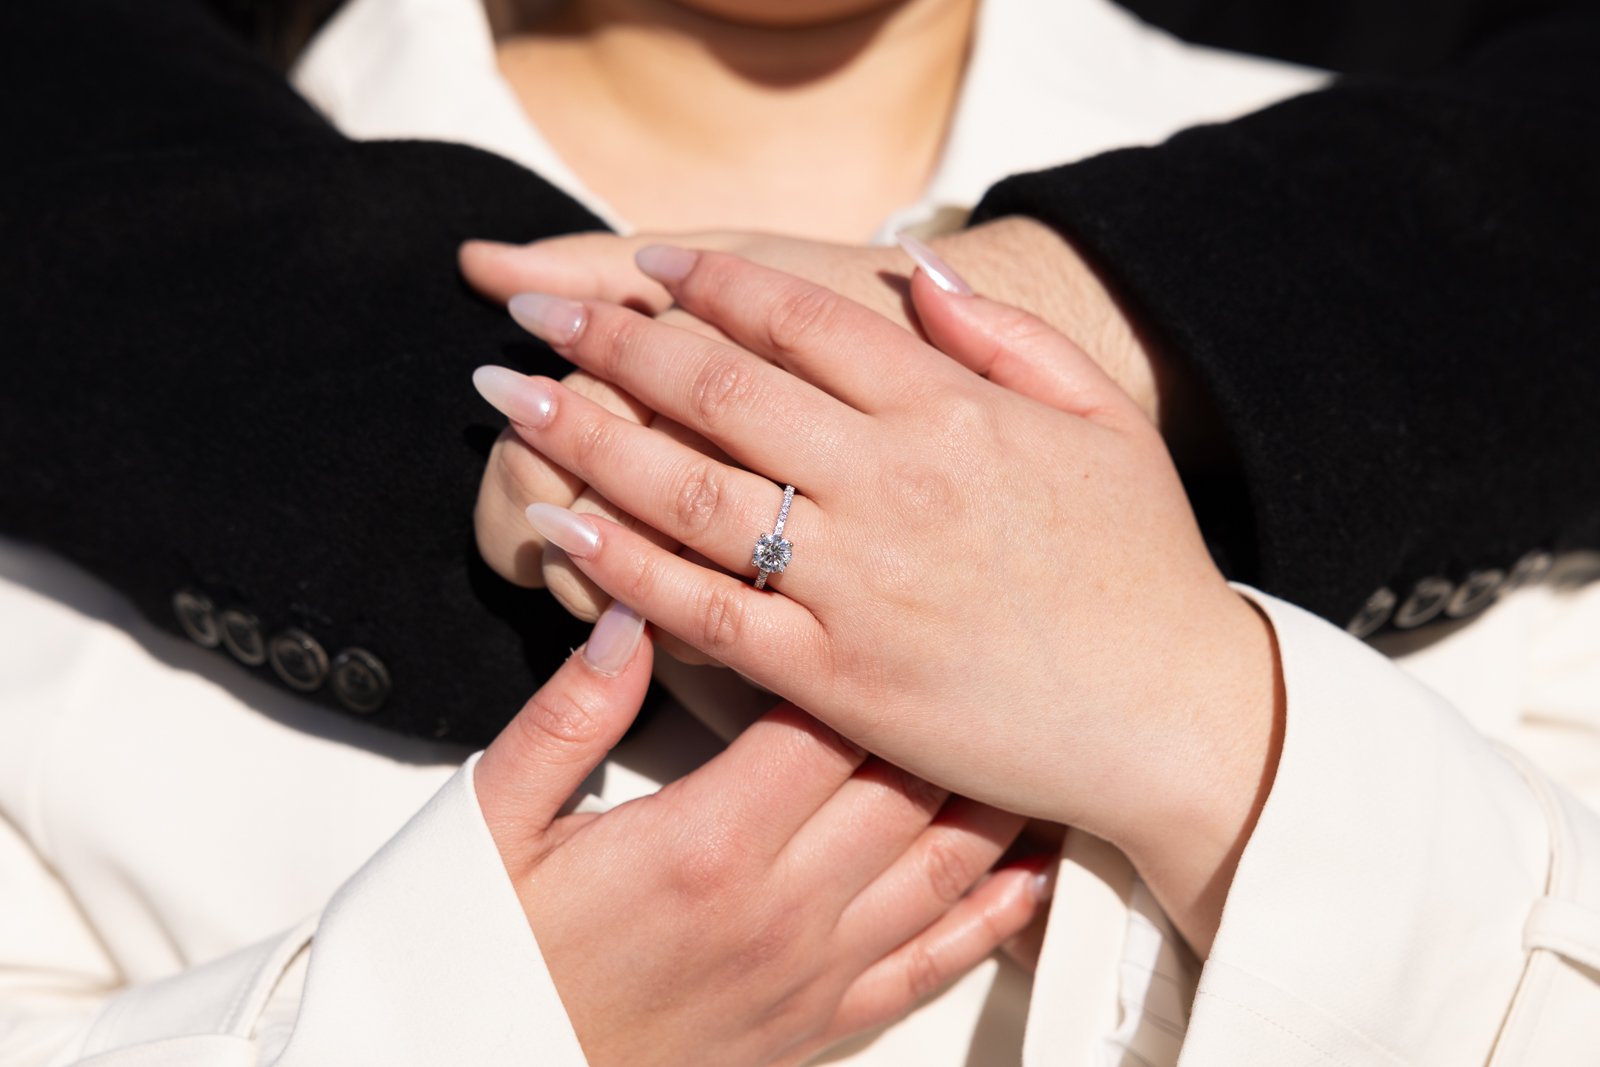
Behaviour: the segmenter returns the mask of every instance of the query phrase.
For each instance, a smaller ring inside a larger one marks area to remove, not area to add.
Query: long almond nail
[[[614,675],[622,670],[631,660],[642,636],[644,619],[625,605],[614,600],[601,615],[583,649],[584,659],[595,669],[607,675]]]
[[[591,521],[568,509],[546,503],[536,503],[527,507],[525,513],[530,524],[547,540],[574,558],[583,559],[593,554],[599,547],[598,531]]]
[[[639,250],[634,258],[641,271],[653,279],[666,284],[678,283],[692,270],[698,258],[698,252],[670,245],[650,245]]]
[[[962,296],[974,296],[974,290],[956,271],[926,244],[906,232],[896,233],[896,240],[927,276],[943,291]]]
[[[475,369],[472,379],[474,386],[483,398],[513,422],[535,428],[543,427],[553,415],[555,404],[553,394],[546,384],[536,379],[532,379],[506,368],[489,365]]]
[[[583,326],[585,314],[581,304],[563,298],[541,293],[522,293],[512,297],[508,304],[508,310],[515,321],[534,336],[551,344],[565,344],[574,339]]]
[[[1047,869],[1039,872],[1030,877],[1029,888],[1030,894],[1036,902],[1043,903],[1052,899],[1055,891],[1058,864],[1052,862]]]

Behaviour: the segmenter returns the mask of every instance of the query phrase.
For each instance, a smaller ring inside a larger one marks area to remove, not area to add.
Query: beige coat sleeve
[[[1391,660],[1303,611],[1252,590],[1240,589],[1269,615],[1281,647],[1288,698],[1284,748],[1272,791],[1231,886],[1220,931],[1186,1012],[1163,1008],[1158,999],[1182,988],[1181,956],[1129,950],[1138,929],[1137,882],[1122,856],[1092,839],[1068,848],[1033,997],[1027,1046],[1029,1067],[1176,1061],[1184,1067],[1277,1067],[1300,1064],[1525,1067],[1593,1065],[1600,1042],[1600,817],[1537,764],[1479,727],[1489,721],[1502,739],[1541,746],[1554,693],[1570,721],[1577,658],[1567,654],[1559,671],[1550,670],[1549,648],[1587,649],[1585,663],[1600,659],[1592,634],[1570,647],[1574,618],[1543,630],[1516,616],[1516,633],[1536,635],[1521,648],[1490,626],[1503,661],[1490,673],[1504,685],[1512,655],[1541,665],[1527,684],[1504,695],[1535,711],[1516,721],[1473,718]],[[1594,763],[1598,739],[1575,731],[1565,723],[1568,770]],[[1486,651],[1469,645],[1450,654],[1452,669],[1469,672]],[[1134,983],[1146,992],[1143,1001],[1126,998]],[[1586,701],[1600,709],[1600,687]]]
[[[0,1061],[12,1066],[90,1064],[96,1067],[242,1067],[380,1063],[394,1067],[465,1063],[477,1065],[583,1065],[584,1057],[482,818],[471,783],[474,758],[334,896],[320,917],[267,941],[164,979],[120,990],[91,934],[73,915],[70,900],[18,835],[7,835],[0,849],[0,879],[29,922],[6,924],[0,946]]]

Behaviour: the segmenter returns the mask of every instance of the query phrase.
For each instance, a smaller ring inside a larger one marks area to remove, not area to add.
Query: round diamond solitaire
[[[756,542],[752,562],[760,570],[772,573],[781,573],[792,560],[792,543],[778,534],[768,534],[760,537]]]
[[[753,588],[764,589],[769,574],[783,572],[792,560],[792,543],[782,536],[795,491],[792,485],[786,484],[774,531],[758,538],[753,551],[752,564],[759,570]]]

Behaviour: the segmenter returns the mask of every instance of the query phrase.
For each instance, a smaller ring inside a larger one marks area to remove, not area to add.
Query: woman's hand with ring
[[[784,482],[800,488],[787,524],[794,562],[761,592],[742,580],[693,563],[618,525],[547,507],[530,509],[544,535],[562,546],[600,587],[682,639],[808,710],[866,747],[952,790],[1012,810],[1086,828],[1137,854],[1178,831],[1217,861],[1240,845],[1272,765],[1277,687],[1275,652],[1266,622],[1227,586],[1210,560],[1169,457],[1152,423],[1080,350],[1034,318],[979,298],[944,292],[920,272],[911,289],[922,326],[938,349],[832,292],[727,255],[658,247],[641,252],[641,264],[689,312],[724,331],[729,344],[607,304],[524,295],[512,303],[519,321],[577,364],[710,441],[738,465],[721,462],[605,411],[545,379],[525,379],[518,431],[529,444],[635,517],[724,569],[753,576],[754,541],[772,530]]]

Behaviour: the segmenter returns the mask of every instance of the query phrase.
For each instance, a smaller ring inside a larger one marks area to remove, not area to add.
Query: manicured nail
[[[586,558],[594,553],[599,545],[598,531],[591,521],[568,509],[547,503],[535,503],[527,507],[525,513],[530,524],[547,540],[573,557],[580,559]]]
[[[642,272],[654,279],[665,284],[678,283],[692,270],[698,258],[698,252],[670,245],[649,245],[639,250],[635,256],[636,263]]]
[[[547,384],[503,367],[488,365],[475,370],[472,377],[473,385],[484,399],[513,422],[536,428],[541,427],[549,421],[554,411],[554,397]]]
[[[513,296],[508,304],[508,309],[516,322],[533,335],[551,344],[565,344],[575,337],[584,324],[584,309],[582,305],[572,301],[542,293],[524,293]]]
[[[1047,869],[1036,874],[1030,879],[1029,886],[1030,893],[1035,901],[1041,903],[1049,901],[1053,896],[1055,889],[1057,864],[1051,863]]]
[[[974,296],[974,290],[957,272],[926,244],[905,232],[896,233],[896,240],[924,273],[943,291],[962,296]]]
[[[621,602],[613,601],[600,616],[590,637],[583,648],[584,659],[595,669],[607,675],[616,675],[630,662],[642,636],[645,620]]]

